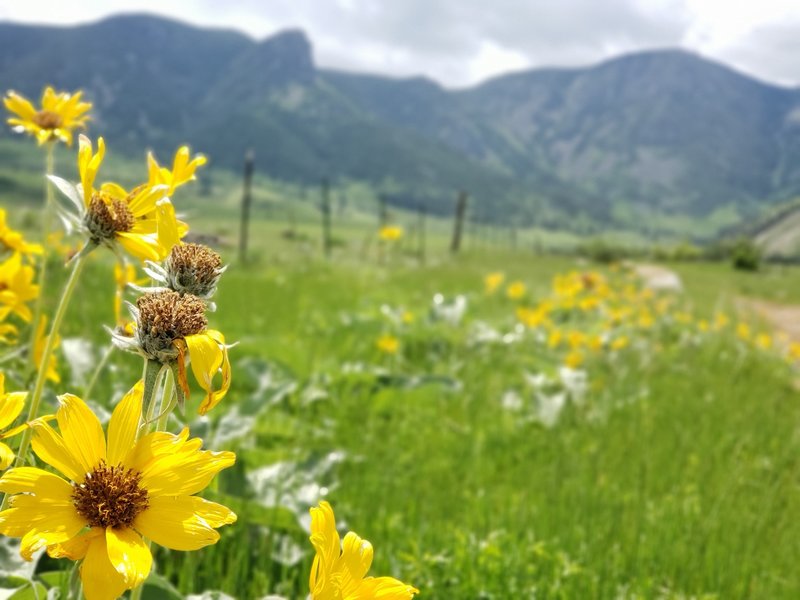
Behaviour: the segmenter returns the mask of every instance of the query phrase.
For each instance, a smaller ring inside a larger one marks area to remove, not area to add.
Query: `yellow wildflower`
[[[205,156],[200,153],[191,160],[189,146],[183,146],[175,153],[172,170],[160,166],[152,153],[148,153],[148,170],[149,174],[148,187],[161,186],[167,186],[166,195],[171,196],[177,187],[195,179],[195,172],[197,168],[206,164],[207,160]]]
[[[516,313],[518,320],[528,327],[534,328],[544,324],[547,320],[548,314],[546,307],[540,306],[534,309],[523,307],[518,307]]]
[[[200,439],[189,440],[187,428],[177,435],[165,432],[153,432],[136,439],[140,423],[143,386],[140,381],[117,405],[109,422],[107,440],[98,419],[80,398],[70,394],[60,395],[56,418],[60,432],[56,432],[44,419],[34,420],[32,446],[38,457],[64,476],[33,467],[12,468],[0,478],[0,491],[11,495],[10,508],[0,513],[0,534],[21,538],[20,555],[28,561],[37,550],[46,548],[51,557],[81,560],[80,573],[86,600],[112,600],[143,583],[151,570],[152,555],[143,537],[172,550],[195,550],[217,542],[219,538],[218,527],[235,522],[237,516],[226,507],[195,495],[207,486],[218,472],[234,463],[234,453],[202,451]]]
[[[708,331],[710,326],[708,321],[704,319],[700,319],[697,323],[698,330],[701,332],[706,332]]]
[[[376,343],[377,348],[382,352],[388,354],[396,354],[399,349],[399,340],[395,337],[390,334],[382,334],[378,339]]]
[[[796,342],[791,342],[789,345],[787,359],[791,362],[795,362],[800,360],[800,343]]]
[[[407,325],[408,325],[412,324],[415,320],[415,316],[414,315],[411,311],[407,310],[403,310],[401,317],[402,322]]]
[[[624,335],[614,339],[611,343],[610,348],[614,351],[619,351],[625,348],[629,345],[629,339]]]
[[[557,348],[560,344],[562,340],[563,336],[562,332],[558,329],[554,329],[550,331],[548,336],[547,343],[548,347],[553,348]]]
[[[573,350],[566,355],[564,359],[564,365],[572,369],[577,369],[582,365],[584,361],[584,357],[582,353],[577,350]]]
[[[526,285],[520,281],[515,281],[510,283],[506,290],[507,297],[513,300],[518,300],[525,296],[527,289]]]
[[[86,114],[92,107],[91,103],[81,101],[82,91],[78,91],[73,94],[65,92],[55,92],[52,87],[47,86],[44,91],[41,100],[41,108],[37,110],[30,101],[14,91],[9,91],[4,99],[4,104],[7,110],[17,116],[8,119],[8,123],[18,132],[24,132],[36,138],[39,145],[52,141],[60,140],[70,146],[73,139],[73,130],[77,128],[85,128],[86,122],[90,117]]]
[[[738,338],[744,341],[749,341],[751,337],[751,329],[747,323],[742,322],[737,325],[736,330],[736,334]]]
[[[190,395],[185,366],[186,358],[189,358],[191,369],[199,385],[207,393],[200,405],[199,412],[202,416],[217,405],[225,396],[230,388],[232,373],[224,335],[219,331],[206,328],[208,324],[205,314],[206,304],[201,299],[188,294],[182,295],[174,291],[166,290],[144,294],[137,300],[134,315],[136,320],[132,337],[126,330],[118,329],[112,333],[112,339],[119,348],[137,353],[147,359],[177,368],[176,379],[185,398]],[[219,373],[222,380],[217,390],[213,380]]]
[[[27,396],[27,392],[5,392],[5,377],[3,373],[0,373],[0,430],[3,430],[16,420],[22,411]],[[9,446],[0,441],[0,469],[6,469],[13,462],[15,455]],[[24,429],[27,425],[22,425],[0,434],[0,439],[5,439],[18,433]]]
[[[761,349],[766,350],[770,349],[772,346],[772,338],[769,334],[765,333],[761,333],[756,336],[755,341],[755,345]]]
[[[33,348],[34,364],[40,369],[45,346],[47,341],[47,333],[46,329],[47,323],[47,317],[42,316],[39,321]],[[46,367],[46,379],[58,384],[61,380],[57,367],[57,359],[55,353],[51,353],[50,358]],[[53,349],[57,348],[60,345],[61,339],[57,334],[54,344]]]
[[[729,324],[730,320],[726,314],[722,313],[716,313],[714,316],[714,329],[719,330],[723,329]]]
[[[487,294],[491,294],[495,293],[505,280],[505,275],[501,272],[493,272],[486,275],[484,279],[485,290]]]
[[[21,255],[16,251],[13,255],[0,264],[0,304],[7,306],[24,321],[29,322],[32,318],[32,313],[27,303],[38,297],[40,287],[33,282],[35,275],[33,267],[22,264]]]
[[[0,309],[0,342],[8,344],[13,342],[18,333],[17,327],[14,324],[6,322],[7,317],[11,314],[12,310],[10,306],[2,306]]]
[[[0,245],[4,246],[8,250],[18,252],[23,255],[29,256],[34,255],[41,255],[43,252],[42,245],[31,243],[25,241],[23,235],[19,232],[9,227],[6,220],[6,213],[5,209],[0,208]]]
[[[342,542],[337,531],[334,513],[329,503],[323,501],[316,507],[310,509],[312,519],[310,540],[316,551],[309,579],[309,584],[312,600],[362,600],[379,598],[383,600],[410,600],[419,590],[392,577],[365,577],[371,565],[373,557],[373,549],[371,544],[353,532],[348,532]]]
[[[186,230],[176,220],[174,209],[166,196],[165,186],[139,186],[129,193],[115,183],[104,183],[98,191],[94,186],[96,176],[105,154],[104,138],[99,138],[97,153],[93,153],[92,142],[82,134],[79,139],[78,167],[82,186],[84,221],[90,239],[94,244],[112,247],[117,244],[139,259],[159,260],[165,258],[173,246],[179,243]]]
[[[385,225],[380,228],[379,233],[379,239],[383,241],[387,241],[392,242],[401,239],[404,233],[402,227]]]

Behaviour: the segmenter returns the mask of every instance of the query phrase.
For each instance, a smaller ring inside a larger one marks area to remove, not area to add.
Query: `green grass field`
[[[195,427],[216,446],[238,451],[236,472],[222,475],[216,493],[240,512],[240,522],[223,530],[223,542],[200,553],[160,553],[159,569],[183,594],[216,588],[239,598],[259,598],[273,592],[293,599],[305,596],[311,553],[303,526],[306,509],[322,496],[331,500],[340,519],[375,545],[374,574],[392,574],[416,585],[429,598],[795,598],[800,594],[795,562],[800,555],[799,436],[800,408],[791,370],[776,356],[745,348],[729,333],[687,343],[670,344],[671,330],[612,361],[601,357],[588,364],[589,389],[581,405],[569,403],[552,428],[531,419],[525,373],[552,372],[557,365],[528,337],[512,344],[470,342],[472,329],[479,320],[505,333],[514,329],[513,303],[483,296],[483,275],[499,268],[529,284],[533,296],[545,295],[554,274],[588,266],[575,260],[487,249],[452,258],[438,251],[424,268],[398,255],[382,263],[347,255],[329,263],[277,237],[278,227],[264,225],[259,260],[250,267],[233,266],[223,279],[213,324],[233,340],[234,387],[222,410]],[[796,298],[795,272],[738,275],[717,264],[679,266],[689,301],[702,315],[731,295],[749,291],[767,297]],[[90,271],[64,336],[89,335],[99,344],[105,337],[97,321],[112,322],[110,265],[100,260]],[[116,370],[103,377],[94,399],[105,404],[138,375],[139,360],[119,353],[111,359]],[[396,329],[379,311],[383,304],[412,311],[415,322],[398,330],[402,350],[395,356],[382,356],[374,344],[381,332]],[[463,322],[456,327],[426,320],[432,296],[466,294],[469,305]],[[521,413],[507,410],[503,399],[512,390],[524,399]],[[98,298],[91,316],[80,308]]]

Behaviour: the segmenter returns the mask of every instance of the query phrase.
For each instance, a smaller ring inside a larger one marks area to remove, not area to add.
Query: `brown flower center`
[[[83,483],[74,487],[72,499],[78,513],[93,527],[107,527],[118,528],[131,525],[138,514],[149,506],[147,490],[140,487],[141,473],[128,469],[121,465],[110,467],[102,461],[92,472],[88,473]]]
[[[41,110],[33,118],[33,122],[42,129],[51,130],[57,129],[61,126],[63,121],[61,116],[57,113],[46,110]]]
[[[151,357],[162,362],[172,360],[178,355],[174,342],[187,336],[200,333],[206,329],[207,325],[205,314],[206,305],[202,300],[190,295],[182,295],[173,291],[162,291],[143,295],[137,301],[139,316],[136,331],[142,350]]]
[[[165,265],[170,277],[171,288],[177,291],[203,297],[213,292],[221,272],[222,261],[218,253],[205,245],[193,243],[174,245]]]
[[[135,223],[135,218],[125,201],[118,199],[113,199],[104,195],[95,194],[92,198],[85,218],[87,227],[93,240],[97,243],[113,239],[116,233],[130,231]]]

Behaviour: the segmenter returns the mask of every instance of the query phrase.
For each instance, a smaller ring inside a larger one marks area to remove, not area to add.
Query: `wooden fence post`
[[[466,210],[468,194],[462,190],[459,193],[456,205],[454,220],[454,224],[453,235],[450,248],[451,253],[457,253],[460,249],[462,233],[463,223]]]
[[[252,180],[254,169],[254,151],[249,148],[245,154],[243,192],[241,208],[241,218],[239,242],[239,262],[243,264],[247,261],[248,235],[249,231],[250,212],[252,201]]]
[[[322,182],[321,197],[322,228],[323,238],[323,250],[326,258],[330,258],[332,245],[331,232],[331,212],[329,192],[329,182],[327,178],[323,178]]]

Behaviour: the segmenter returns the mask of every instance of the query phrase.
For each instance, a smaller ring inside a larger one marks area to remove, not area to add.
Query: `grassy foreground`
[[[663,325],[617,353],[600,352],[582,364],[588,374],[585,393],[567,401],[555,422],[547,418],[529,380],[536,373],[556,378],[561,361],[528,331],[519,336],[513,302],[501,295],[485,296],[482,277],[494,269],[527,283],[529,301],[548,295],[554,274],[589,268],[572,260],[486,250],[418,266],[397,256],[364,262],[351,257],[326,264],[302,253],[292,259],[287,248],[249,267],[233,266],[223,279],[212,325],[240,344],[232,350],[235,383],[223,409],[209,420],[192,418],[198,399],[188,406],[193,431],[214,447],[237,450],[237,468],[222,476],[213,495],[239,512],[240,522],[222,530],[223,541],[201,553],[158,553],[159,570],[171,584],[154,579],[144,598],[172,598],[170,586],[185,594],[217,589],[242,600],[277,594],[289,598],[305,598],[312,551],[305,530],[308,508],[324,496],[332,502],[343,525],[374,543],[373,575],[391,574],[420,588],[423,598],[800,598],[796,567],[800,552],[800,404],[790,368],[776,353],[760,351],[738,339],[731,329],[700,336],[676,325]],[[752,289],[775,298],[775,280],[788,287],[784,297],[792,298],[791,273],[732,277],[720,266],[695,265],[680,268],[696,312],[709,315],[729,295]],[[91,362],[100,359],[106,337],[99,324],[113,321],[111,306],[99,305],[91,316],[79,306],[113,290],[110,263],[93,263],[64,339],[92,334]],[[102,378],[91,398],[102,404],[120,395],[141,364],[134,357],[116,353],[110,358],[120,376]],[[429,318],[431,299],[438,292],[448,300],[464,293],[468,306],[461,322]],[[400,341],[397,354],[379,352],[375,342],[386,332]],[[76,389],[89,377],[72,368]]]

